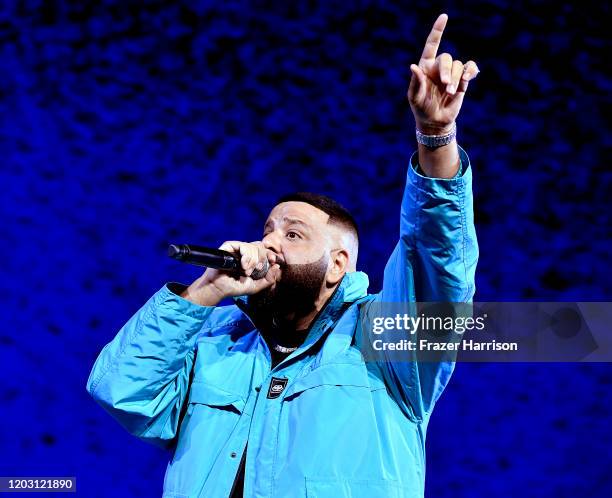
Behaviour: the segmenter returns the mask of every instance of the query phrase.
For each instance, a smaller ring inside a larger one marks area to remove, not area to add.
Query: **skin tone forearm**
[[[225,297],[219,293],[213,286],[212,284],[202,282],[202,277],[201,277],[182,292],[180,296],[192,302],[201,306],[215,306]]]

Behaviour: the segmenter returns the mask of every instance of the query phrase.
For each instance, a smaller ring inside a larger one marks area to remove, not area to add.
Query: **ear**
[[[326,283],[328,287],[332,287],[340,281],[346,272],[349,261],[349,254],[347,250],[343,249],[336,249],[331,252],[330,263],[331,265],[326,274]]]

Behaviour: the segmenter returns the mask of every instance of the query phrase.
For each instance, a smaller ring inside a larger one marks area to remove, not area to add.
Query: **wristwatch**
[[[442,135],[426,135],[422,133],[416,128],[416,134],[417,142],[429,148],[433,148],[434,149],[451,143],[456,136],[456,122],[455,122],[450,132],[446,134]]]

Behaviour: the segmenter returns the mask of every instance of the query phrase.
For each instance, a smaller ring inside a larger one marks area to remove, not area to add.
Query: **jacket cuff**
[[[418,162],[418,150],[414,151],[410,159],[410,166],[408,169],[408,181],[423,190],[438,191],[442,193],[455,193],[461,188],[471,183],[472,176],[470,160],[465,150],[459,145],[457,145],[460,159],[460,166],[455,176],[451,178],[441,178],[429,177],[424,174]]]

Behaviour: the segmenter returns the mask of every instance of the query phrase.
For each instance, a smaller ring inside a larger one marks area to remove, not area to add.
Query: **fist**
[[[183,292],[182,296],[201,305],[215,305],[224,298],[234,296],[255,294],[271,286],[279,279],[281,272],[281,265],[285,263],[281,256],[265,247],[261,241],[249,243],[237,241],[228,241],[222,244],[219,248],[240,257],[240,262],[243,275],[239,275],[222,270],[207,268],[201,277],[196,280]],[[266,260],[269,268],[264,277],[259,279],[254,279],[250,277],[255,270],[262,270],[266,264]]]

